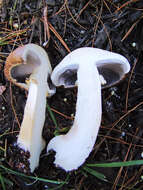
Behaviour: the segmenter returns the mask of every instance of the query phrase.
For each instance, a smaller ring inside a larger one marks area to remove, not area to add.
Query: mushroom
[[[52,81],[57,87],[62,85],[66,88],[73,87],[77,84],[78,88],[76,108],[75,118],[73,124],[73,125],[67,134],[57,136],[51,139],[47,147],[47,152],[53,149],[56,153],[54,163],[66,171],[74,170],[81,166],[89,155],[92,150],[96,140],[101,121],[102,112],[101,95],[101,84],[103,88],[109,87],[120,81],[130,69],[130,66],[126,58],[118,54],[103,50],[89,47],[79,48],[80,49],[75,50],[66,56],[53,71],[51,77]]]
[[[51,89],[48,85],[47,80],[52,70],[48,56],[44,49],[37,45],[33,44],[28,44],[18,48],[12,52],[10,54],[7,58],[5,67],[4,72],[8,80],[9,80],[18,86],[27,90],[28,90],[28,95],[24,112],[23,120],[21,126],[20,131],[17,142],[18,146],[25,151],[29,151],[30,155],[29,161],[31,173],[38,166],[40,154],[45,146],[45,142],[42,136],[42,131],[45,119],[46,101],[46,95],[50,96],[55,93],[55,89]]]

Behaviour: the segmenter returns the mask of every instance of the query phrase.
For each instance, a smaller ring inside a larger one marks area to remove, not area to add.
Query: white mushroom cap
[[[99,74],[103,76],[106,82],[102,87],[103,88],[109,87],[117,83],[124,78],[127,73],[129,72],[130,68],[130,66],[127,59],[123,56],[119,54],[100,49],[96,48],[86,47],[82,47],[84,48],[80,48],[73,51],[69,54],[58,64],[54,70],[54,71],[51,76],[52,81],[55,85],[56,86],[62,86],[62,85],[66,88],[73,87],[75,86],[76,76],[79,62],[80,63],[86,64],[87,61],[95,63],[98,69]]]
[[[53,150],[56,152],[55,159],[54,163],[58,166],[62,168],[66,171],[70,171],[76,169],[81,166],[89,155],[92,150],[97,137],[101,121],[102,110],[101,99],[101,83],[106,87],[114,84],[123,78],[126,73],[129,72],[130,66],[126,58],[118,54],[99,49],[93,48],[81,48],[72,52],[65,57],[53,71],[51,78],[53,83],[57,86],[71,87],[75,86],[75,82],[77,83],[78,89],[75,119],[73,125],[69,131],[66,135],[60,135],[53,138],[49,143],[47,147],[47,153],[49,150]]]
[[[23,88],[26,90],[30,89],[29,88],[29,84],[27,79],[28,79],[31,74],[35,72],[35,70],[40,66],[42,60],[42,67],[40,68],[44,67],[48,74],[49,75],[51,74],[52,70],[49,58],[45,50],[39,46],[35,44],[30,43],[19,47],[9,54],[9,55],[6,60],[6,64],[4,69],[4,73],[7,79],[13,83],[21,88]],[[50,88],[48,82],[47,85],[47,96],[50,96],[54,94],[55,92],[55,88],[51,89]],[[42,75],[38,77],[44,77],[44,75],[40,74]],[[22,79],[24,81],[20,82],[18,81]]]

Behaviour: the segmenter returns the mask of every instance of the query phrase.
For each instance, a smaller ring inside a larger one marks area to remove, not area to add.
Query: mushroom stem
[[[43,150],[45,146],[45,142],[42,137],[42,131],[44,124],[45,119],[46,101],[47,88],[42,85],[43,84],[38,84],[36,80],[34,79],[30,79],[29,83],[29,89],[28,96],[24,112],[24,117],[22,122],[20,131],[17,142],[20,148],[25,149],[23,150],[28,151],[30,152],[30,156],[29,160],[30,164],[30,168],[31,172],[33,172],[36,166],[37,168],[41,151],[42,150]]]
[[[47,150],[48,151],[52,149],[56,152],[55,159],[55,164],[60,167],[67,171],[71,170],[76,169],[83,164],[85,160],[89,155],[93,147],[96,140],[101,121],[101,84],[98,71],[95,63],[89,62],[90,66],[88,68],[87,63],[80,64],[77,73],[78,92],[77,97],[76,111],[74,123],[72,127],[69,132],[65,135],[56,136],[52,139],[48,145]],[[85,80],[85,76],[89,76],[86,78]]]
[[[46,103],[46,96],[51,97],[55,92],[55,88],[51,89],[47,82],[47,78],[48,79],[52,71],[50,61],[47,54],[44,49],[39,46],[35,44],[28,44],[18,48],[12,52],[11,52],[6,61],[5,70],[5,74],[6,78],[18,86],[27,90],[28,90],[28,96],[25,109],[24,111],[24,115],[20,131],[17,142],[19,147],[20,147],[26,151],[29,151],[30,155],[29,159],[30,165],[29,165],[31,173],[38,166],[39,158],[40,154],[44,147],[45,143],[42,137],[42,132],[44,124],[45,119]]]

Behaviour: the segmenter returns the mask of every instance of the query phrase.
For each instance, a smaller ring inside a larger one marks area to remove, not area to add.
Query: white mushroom
[[[124,77],[126,73],[128,73],[130,69],[130,66],[126,58],[118,54],[99,49],[86,47],[84,48],[80,48],[72,52],[66,56],[54,70],[51,76],[52,82],[57,86],[63,85],[65,88],[70,87],[74,87],[76,81],[77,82],[78,88],[77,100],[75,118],[73,125],[69,131],[66,135],[60,135],[53,138],[49,143],[47,147],[47,151],[52,150],[56,151],[55,159],[54,163],[65,170],[70,171],[76,169],[84,163],[86,159],[89,155],[92,150],[96,140],[101,121],[102,110],[101,99],[101,83],[103,83],[104,87],[108,87],[116,83]],[[76,76],[76,71],[77,73],[77,79]]]
[[[45,146],[45,142],[42,137],[42,130],[44,125],[45,117],[46,104],[46,100],[47,92],[50,97],[54,92],[55,94],[55,89],[50,89],[47,83],[47,79],[52,71],[49,59],[44,49],[37,45],[33,44],[28,44],[18,48],[9,55],[6,61],[5,70],[5,76],[11,81],[22,88],[29,89],[28,96],[24,112],[24,115],[19,134],[17,142],[19,147],[26,151],[30,151],[30,156],[29,160],[31,173],[38,166],[39,162],[39,157],[41,152]],[[22,80],[26,80],[26,84],[25,82]]]

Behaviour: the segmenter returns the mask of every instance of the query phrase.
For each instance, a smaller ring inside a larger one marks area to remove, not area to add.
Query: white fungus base
[[[76,110],[75,118],[73,126],[67,134],[54,137],[48,144],[47,151],[53,150],[56,152],[54,164],[62,168],[66,171],[74,170],[81,166],[89,155],[92,150],[96,140],[101,121],[101,85],[98,72],[95,64],[90,63],[88,67],[85,62],[79,66],[77,79],[78,87]]]

